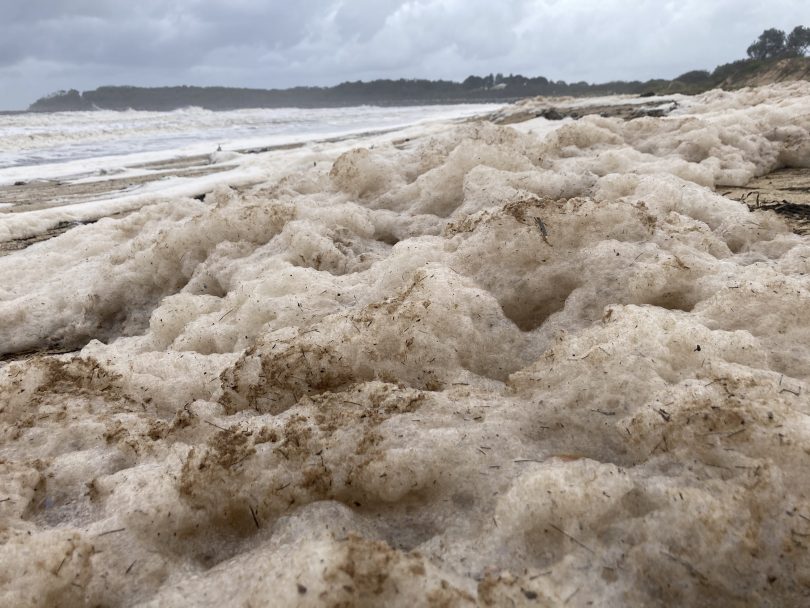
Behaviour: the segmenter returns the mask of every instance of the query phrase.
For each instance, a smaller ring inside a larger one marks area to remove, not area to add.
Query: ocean
[[[0,243],[31,238],[64,223],[93,221],[103,216],[130,211],[148,203],[169,198],[200,196],[218,186],[238,186],[280,175],[297,161],[326,145],[334,145],[410,128],[415,133],[497,110],[499,105],[463,104],[396,107],[367,106],[320,109],[265,109],[218,111],[190,108],[170,112],[108,111],[0,114]],[[258,153],[269,150],[277,152],[269,155]]]
[[[341,136],[359,132],[398,128],[420,122],[466,117],[492,110],[496,105],[463,104],[442,106],[375,107],[370,106],[318,109],[300,109],[296,108],[213,111],[197,108],[189,108],[168,112],[124,111],[59,112],[55,113],[19,113],[0,115],[0,185],[20,179],[29,179],[36,173],[19,168],[44,165],[35,176],[42,179],[59,173],[57,166],[70,162],[80,171],[107,169],[126,163],[155,161],[164,158],[209,153],[220,147],[227,150],[267,146]]]

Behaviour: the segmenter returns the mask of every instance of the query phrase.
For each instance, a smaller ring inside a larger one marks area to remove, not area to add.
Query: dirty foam
[[[810,385],[810,238],[798,236],[772,212],[756,212],[713,191],[721,185],[738,186],[779,167],[810,167],[810,85],[803,83],[703,95],[683,101],[668,117],[627,120],[594,116],[552,124],[541,118],[509,128],[474,122],[297,153],[262,157],[265,181],[249,187],[216,186],[203,200],[168,197],[119,219],[102,219],[0,259],[0,349],[14,360],[0,365],[0,605],[301,606],[802,605],[810,592],[810,479]],[[75,349],[71,354],[22,358],[19,352]]]

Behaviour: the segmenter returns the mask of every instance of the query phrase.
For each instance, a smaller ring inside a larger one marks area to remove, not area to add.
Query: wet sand
[[[515,124],[538,118],[545,118],[549,120],[561,120],[568,118],[576,120],[585,116],[596,115],[603,117],[615,117],[630,120],[643,117],[662,117],[678,107],[678,101],[671,99],[662,99],[646,104],[633,103],[619,104],[601,104],[569,106],[543,103],[531,105],[526,103],[524,107],[512,106],[490,115],[490,120],[496,124],[503,125]]]
[[[0,208],[0,217],[4,214],[15,214],[66,206],[118,196],[128,193],[137,193],[138,189],[150,183],[169,178],[194,178],[225,171],[231,167],[210,165],[207,156],[173,160],[167,163],[154,163],[154,167],[147,167],[155,173],[125,177],[72,182],[68,179],[60,180],[38,180],[7,186],[0,186],[0,203],[9,203],[13,206]],[[85,221],[61,221],[44,231],[28,237],[0,242],[0,256],[25,248],[31,245],[57,236],[76,226],[92,223],[104,217],[123,217],[126,213],[105,214]]]
[[[132,171],[141,173],[117,177],[115,173],[107,177],[100,173],[74,175],[59,179],[48,179],[21,181],[11,185],[0,186],[0,218],[5,214],[15,214],[73,205],[92,201],[109,199],[128,194],[137,194],[144,186],[161,180],[179,178],[192,179],[227,171],[233,168],[232,163],[213,163],[211,155],[205,154],[163,160],[154,162],[125,165],[120,173]],[[0,256],[23,249],[31,245],[57,236],[76,226],[93,223],[104,217],[122,217],[132,211],[121,213],[105,213],[81,222],[69,221],[58,222],[40,233],[23,238],[0,241]],[[236,149],[237,154],[259,154],[299,149],[307,145],[337,143],[351,139],[358,139],[395,132],[396,128],[387,128],[308,141]],[[402,145],[401,141],[393,145]]]
[[[785,218],[797,234],[810,234],[810,168],[788,168],[778,170],[753,180],[743,188],[725,187],[718,187],[717,191],[729,198],[746,203],[750,209],[761,212],[772,211]]]

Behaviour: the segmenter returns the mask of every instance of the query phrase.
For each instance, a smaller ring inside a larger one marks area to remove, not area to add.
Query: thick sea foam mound
[[[171,200],[86,226],[0,259],[0,349],[15,360],[0,367],[0,604],[11,606],[261,606],[805,605],[810,594],[810,479],[807,474],[810,445],[810,238],[798,236],[772,212],[755,212],[714,192],[784,166],[810,166],[810,84],[794,84],[690,98],[668,117],[624,120],[594,116],[552,124],[542,119],[503,128],[479,121],[343,152],[314,151],[279,179],[245,189],[218,188],[201,200]],[[21,357],[19,352],[73,349],[69,355]]]

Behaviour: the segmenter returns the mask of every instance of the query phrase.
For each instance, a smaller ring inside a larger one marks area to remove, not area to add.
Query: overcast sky
[[[810,3],[806,0],[197,0],[0,0],[0,109],[22,109],[45,93],[71,88],[85,90],[112,83],[151,86],[182,84],[245,86],[262,88],[335,84],[345,80],[410,77],[462,79],[470,74],[511,73],[575,81],[673,77],[690,69],[709,68],[745,56],[745,48],[768,26],[789,30],[799,24],[810,25]]]

